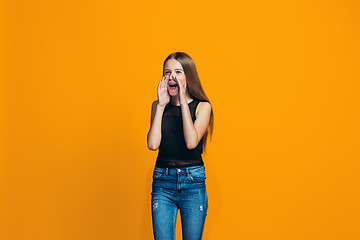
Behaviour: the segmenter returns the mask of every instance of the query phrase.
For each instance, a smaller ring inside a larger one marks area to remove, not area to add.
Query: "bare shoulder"
[[[156,108],[158,101],[159,100],[154,100],[156,101],[153,101],[151,109],[152,109],[152,111],[153,113]]]
[[[156,101],[153,101],[152,106],[154,106],[155,104],[155,107],[158,102],[158,100],[154,100]]]
[[[156,105],[157,107],[158,100],[156,100],[152,103],[151,114],[151,121],[150,121],[152,125],[152,121],[153,122],[156,110]]]
[[[199,112],[202,111],[200,112],[210,113],[211,111],[212,106],[211,105],[209,102],[205,101],[201,102],[200,101],[197,107],[195,115],[198,115]]]

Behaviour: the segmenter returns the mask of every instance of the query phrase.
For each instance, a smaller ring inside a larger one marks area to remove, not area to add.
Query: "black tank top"
[[[156,167],[169,168],[175,168],[196,166],[200,166],[204,165],[201,155],[203,151],[203,137],[199,142],[196,148],[192,149],[187,148],[184,136],[182,119],[181,106],[176,106],[168,103],[165,108],[163,113],[161,129],[161,141],[158,154],[156,163]],[[196,118],[195,114],[197,106],[201,100],[195,98],[188,104],[191,116],[193,122],[195,122]]]

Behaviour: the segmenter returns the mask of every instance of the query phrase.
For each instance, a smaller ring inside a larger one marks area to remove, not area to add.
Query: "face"
[[[168,84],[168,91],[170,95],[170,96],[174,96],[178,94],[179,93],[179,89],[178,82],[175,80],[178,79],[178,80],[183,87],[186,82],[186,78],[182,65],[176,60],[174,59],[170,59],[166,61],[164,68],[164,76],[168,76],[169,79]]]

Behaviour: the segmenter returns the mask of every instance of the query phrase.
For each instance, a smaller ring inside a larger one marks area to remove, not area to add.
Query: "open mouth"
[[[178,85],[175,83],[173,84],[169,84],[169,88],[172,90],[175,90],[176,89]]]

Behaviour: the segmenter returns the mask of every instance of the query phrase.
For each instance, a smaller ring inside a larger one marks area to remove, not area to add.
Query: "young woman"
[[[212,136],[213,124],[213,114],[212,107],[201,85],[194,62],[190,56],[182,52],[177,52],[169,55],[165,60],[163,66],[163,77],[158,86],[158,100],[153,102],[152,107],[150,129],[147,136],[148,149],[153,150],[159,150],[153,175],[152,192],[152,212],[153,232],[156,240],[175,240],[175,228],[178,209],[180,209],[183,236],[183,240],[197,240],[202,239],[205,220],[207,214],[208,202],[205,181],[205,169],[201,154],[205,148],[208,135]]]

